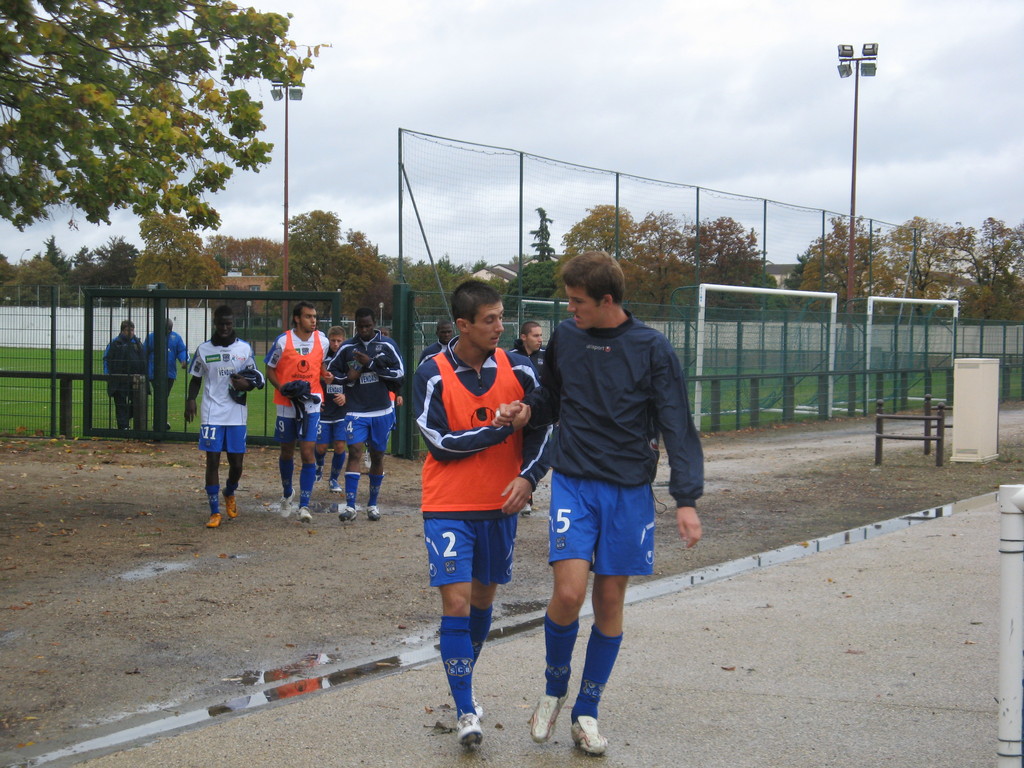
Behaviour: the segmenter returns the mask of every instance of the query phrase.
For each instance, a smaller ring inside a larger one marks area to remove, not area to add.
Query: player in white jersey
[[[200,422],[199,449],[206,452],[205,480],[211,515],[205,527],[217,528],[222,519],[219,507],[220,482],[219,471],[221,452],[226,450],[229,468],[227,482],[223,490],[225,512],[230,519],[238,515],[235,495],[242,473],[246,443],[247,417],[246,392],[264,386],[264,376],[257,370],[252,347],[248,342],[237,338],[234,330],[232,308],[223,304],[214,311],[214,334],[210,340],[202,342],[196,350],[189,369],[191,374],[184,415],[187,424],[196,417],[196,398],[202,386],[202,401]]]

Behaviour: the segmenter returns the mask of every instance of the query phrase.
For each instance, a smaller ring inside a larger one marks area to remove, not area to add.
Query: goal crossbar
[[[694,383],[694,404],[693,417],[698,431],[702,425],[702,383],[699,377],[703,375],[704,364],[706,300],[708,292],[720,292],[774,296],[787,296],[811,299],[828,299],[830,303],[830,320],[828,362],[828,402],[827,407],[828,417],[832,416],[833,390],[833,378],[831,374],[835,367],[836,326],[838,306],[838,295],[833,292],[819,292],[784,289],[776,289],[703,283],[699,285],[698,296],[699,307],[696,336],[697,355],[695,372],[697,379]]]
[[[950,358],[951,360],[955,357],[957,324],[959,313],[959,300],[896,298],[877,296],[869,296],[867,302],[867,314],[865,334],[865,372],[871,372],[871,360],[873,324],[873,320],[876,303],[904,304],[930,306],[944,305],[953,307],[953,340]]]

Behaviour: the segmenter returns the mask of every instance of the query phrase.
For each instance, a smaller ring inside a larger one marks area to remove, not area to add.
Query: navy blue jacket
[[[676,355],[666,337],[628,314],[628,319],[617,328],[580,330],[572,318],[560,323],[547,344],[541,378],[542,387],[523,398],[533,409],[531,425],[558,423],[549,453],[551,467],[564,475],[601,480],[634,487],[651,482],[657,471],[659,434],[668,453],[670,469],[669,491],[678,506],[693,506],[703,492],[703,453],[689,406],[685,379]]]
[[[383,336],[378,329],[371,341],[365,342],[357,335],[345,341],[339,349],[336,358],[336,367],[330,370],[337,376],[339,371],[347,371],[351,368],[360,371],[359,378],[345,383],[347,414],[376,415],[393,410],[389,385],[395,387],[400,385],[404,377],[404,366],[397,346],[393,339]],[[371,358],[365,369],[354,359],[355,350],[362,351]]]

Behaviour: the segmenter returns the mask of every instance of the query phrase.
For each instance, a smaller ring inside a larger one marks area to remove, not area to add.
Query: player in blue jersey
[[[511,580],[518,511],[547,469],[543,459],[549,429],[524,430],[527,412],[522,409],[520,421],[507,428],[496,428],[490,423],[500,402],[519,399],[537,387],[536,373],[526,357],[496,349],[503,329],[501,295],[487,283],[471,280],[458,285],[450,300],[460,335],[417,368],[412,401],[417,422],[429,451],[422,473],[422,508],[431,586],[439,587],[442,609],[439,632],[441,657],[456,707],[459,741],[467,747],[480,743],[482,710],[472,695],[475,668],[491,625],[492,606],[498,586]]]
[[[368,519],[374,521],[381,519],[378,500],[384,477],[384,456],[391,431],[395,424],[395,408],[390,389],[401,384],[404,377],[404,365],[395,341],[377,331],[373,310],[361,307],[355,314],[356,335],[344,343],[339,351],[336,365],[346,372],[346,439],[349,455],[345,479],[346,509],[342,515],[354,517],[364,450],[370,450],[369,493],[366,510]]]
[[[222,304],[213,313],[214,332],[211,339],[200,344],[194,354],[190,368],[191,375],[184,412],[185,423],[190,423],[197,414],[196,399],[202,387],[202,405],[200,422],[199,449],[206,452],[205,481],[211,515],[205,527],[218,528],[222,519],[219,506],[220,481],[219,472],[221,453],[226,450],[229,468],[227,482],[223,489],[225,514],[231,519],[238,515],[235,493],[242,475],[246,445],[247,419],[246,392],[264,386],[264,376],[257,370],[252,348],[248,342],[237,338],[234,330],[232,308]]]
[[[338,359],[338,353],[346,337],[344,329],[339,326],[333,326],[328,331],[329,349],[324,361],[324,385],[325,399],[322,406],[316,447],[317,479],[321,479],[327,450],[333,445],[332,461],[329,472],[329,491],[335,493],[344,493],[344,488],[338,480],[345,467],[346,453],[346,438],[345,427],[346,407],[345,382],[347,377],[343,368],[331,365]],[[355,517],[354,510],[350,516],[344,508],[339,515],[342,520],[350,520]]]
[[[624,601],[629,576],[653,573],[654,502],[651,484],[657,468],[659,435],[668,453],[670,470],[669,491],[676,504],[675,525],[685,546],[696,545],[703,531],[694,505],[703,492],[703,455],[689,407],[685,380],[677,358],[667,338],[634,318],[623,308],[624,278],[618,263],[604,252],[588,252],[570,259],[561,270],[571,318],[560,324],[549,339],[541,379],[542,387],[524,398],[525,407],[531,408],[531,425],[558,423],[549,453],[552,470],[549,547],[554,583],[545,618],[546,689],[530,719],[531,736],[537,743],[548,740],[568,692],[572,655],[591,570],[594,574],[592,596],[594,620],[587,648],[579,691],[572,708],[571,733],[574,743],[587,754],[601,755],[608,743],[598,730],[598,705],[621,645]],[[520,404],[503,406],[496,423],[511,422]]]

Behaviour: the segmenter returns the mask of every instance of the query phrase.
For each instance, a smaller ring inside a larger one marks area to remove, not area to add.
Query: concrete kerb
[[[830,537],[701,570],[631,589],[629,601],[636,604],[627,615],[627,642],[606,695],[602,713],[608,712],[609,736],[620,743],[609,758],[614,764],[631,765],[690,764],[674,754],[679,748],[672,734],[645,734],[645,727],[665,726],[667,717],[685,732],[692,728],[691,718],[703,723],[709,714],[686,706],[681,714],[678,698],[696,697],[723,719],[704,723],[713,733],[739,727],[743,711],[754,707],[753,718],[762,707],[772,712],[779,702],[795,696],[788,704],[795,714],[810,706],[824,708],[819,713],[805,712],[802,731],[821,729],[820,719],[832,712],[841,720],[859,711],[876,718],[878,705],[894,706],[889,692],[885,697],[837,696],[834,691],[862,687],[857,681],[830,680],[836,672],[826,669],[809,678],[820,641],[831,642],[825,630],[836,619],[821,613],[821,584],[804,579],[808,573],[823,568],[828,558],[837,558],[846,574],[842,581],[868,579],[882,584],[871,584],[872,591],[894,589],[905,598],[917,593],[899,575],[907,570],[910,580],[934,579],[954,565],[929,567],[931,539],[945,540],[950,534],[925,535],[905,530],[917,522],[953,516],[962,517],[954,526],[981,527],[973,521],[987,517],[995,495],[987,495],[848,531]],[[433,646],[408,649],[397,656],[370,662],[367,674],[343,674],[347,671],[326,671],[321,680],[335,680],[346,693],[342,696],[273,697],[272,688],[256,692],[246,706],[224,702],[206,709],[155,717],[134,733],[124,728],[105,734],[102,739],[72,748],[29,757],[24,765],[71,765],[96,755],[109,755],[87,763],[95,766],[141,765],[210,765],[209,754],[195,763],[186,762],[187,753],[194,749],[203,754],[226,733],[247,733],[268,744],[278,744],[261,756],[250,754],[242,743],[237,745],[247,759],[225,753],[216,759],[222,765],[314,764],[304,761],[323,748],[315,744],[337,741],[334,748],[343,750],[347,759],[339,763],[322,754],[325,765],[392,764],[377,762],[377,758],[413,761],[407,764],[434,764],[431,756],[460,761],[469,757],[461,754],[451,735],[443,737],[443,723],[453,718],[445,709],[449,700]],[[485,708],[515,725],[487,727],[482,753],[490,765],[504,765],[504,752],[511,749],[509,765],[521,766],[514,756],[551,756],[551,744],[538,748],[530,743],[522,727],[541,682],[540,674],[518,675],[516,671],[537,669],[544,646],[530,630],[540,625],[544,611],[517,617],[515,622],[495,627],[495,642],[489,643],[481,662],[479,681]],[[994,748],[994,673],[985,693],[965,710],[963,697],[957,698],[957,687],[949,689],[950,698],[939,709],[975,732],[986,725],[991,743],[987,753],[979,742],[970,759],[983,762],[943,762],[934,755],[930,762],[904,762],[887,746],[881,751],[890,756],[877,765],[909,764],[961,766],[991,764]],[[826,765],[830,762],[765,762],[767,748],[777,759],[796,760],[782,742],[799,745],[818,760],[845,740],[845,727],[827,735],[818,747],[806,741],[806,734],[791,734],[782,740],[775,731],[779,724],[761,726],[750,721],[743,726],[744,737],[756,739],[761,746],[750,755],[760,754],[758,765]],[[764,680],[765,662],[736,664],[723,654],[772,656],[778,646],[790,649],[803,648],[808,660],[804,674],[787,666],[800,660],[792,657],[770,664],[775,683],[758,685],[753,690],[735,689],[705,679],[708,671],[691,668],[696,659],[721,658],[717,671],[733,673],[724,679]],[[907,607],[921,621],[926,615],[917,604],[897,599],[890,600],[894,635],[898,636]],[[304,722],[309,719],[320,723],[322,730],[308,733],[309,744],[296,743],[292,729],[273,735],[282,723]],[[719,763],[713,747],[688,745],[686,754],[702,753],[698,765],[747,765],[746,757],[732,755],[730,763]],[[804,624],[794,627],[792,614],[778,626],[762,626],[761,617],[781,615],[775,608],[792,603],[796,614],[804,616]],[[743,601],[736,602],[736,596],[778,582],[783,588],[768,595],[763,604],[756,600],[737,613]],[[974,559],[995,559],[997,531],[988,543],[970,539]],[[871,726],[871,734],[888,733],[883,743],[904,736],[894,724]],[[386,741],[410,739],[409,749],[383,744],[374,745],[372,736],[361,733],[364,726]],[[938,580],[935,586],[963,589],[969,595],[984,594],[981,585],[967,587],[951,580]],[[896,541],[909,538],[922,558],[891,557],[905,548]],[[877,628],[879,609],[873,614],[843,621]],[[985,635],[994,635],[996,623],[990,616],[970,625],[983,628]],[[901,674],[917,677],[887,656],[885,669],[873,671],[884,676],[889,667],[898,667]],[[940,626],[953,601],[947,601],[933,618]],[[825,580],[824,597],[837,597],[827,585],[838,585],[840,580],[829,577]],[[931,628],[923,642],[934,645],[934,636],[943,634],[941,626]],[[370,700],[368,711],[353,709],[352,700]],[[369,739],[365,754],[352,749],[365,735]],[[558,756],[566,758],[567,718]],[[639,714],[660,699],[649,722]],[[421,729],[437,731],[438,738],[423,742]],[[841,545],[856,542],[876,542],[880,544],[848,549]],[[844,656],[869,655],[850,644]],[[980,579],[997,578],[980,568],[974,574]],[[137,743],[163,735],[163,739],[139,748]],[[777,683],[797,686],[799,693],[778,688]],[[881,533],[903,531],[901,536],[878,538]],[[721,635],[715,626],[737,625]],[[703,738],[702,743],[722,745],[717,738]],[[692,591],[688,587],[713,585],[714,589]],[[685,656],[681,671],[676,669],[680,652]],[[325,719],[308,711],[334,713]],[[849,765],[875,765],[871,762],[845,762]],[[823,553],[823,558],[805,558],[811,553]],[[874,568],[855,564],[867,559]],[[690,625],[709,623],[695,632]],[[683,620],[675,611],[693,615]],[[942,686],[933,686],[932,693],[937,695]],[[295,703],[293,707],[281,708],[285,702]],[[865,744],[855,738],[860,752]],[[784,564],[783,568],[766,568],[775,564]],[[985,649],[996,644],[993,636]],[[487,695],[487,689],[503,693]],[[359,724],[369,716],[371,724]],[[292,743],[287,750],[279,742]],[[969,757],[962,752],[953,752],[963,758]],[[419,730],[410,728],[421,721]],[[132,751],[110,754],[133,747]],[[931,588],[921,594],[931,596]]]

